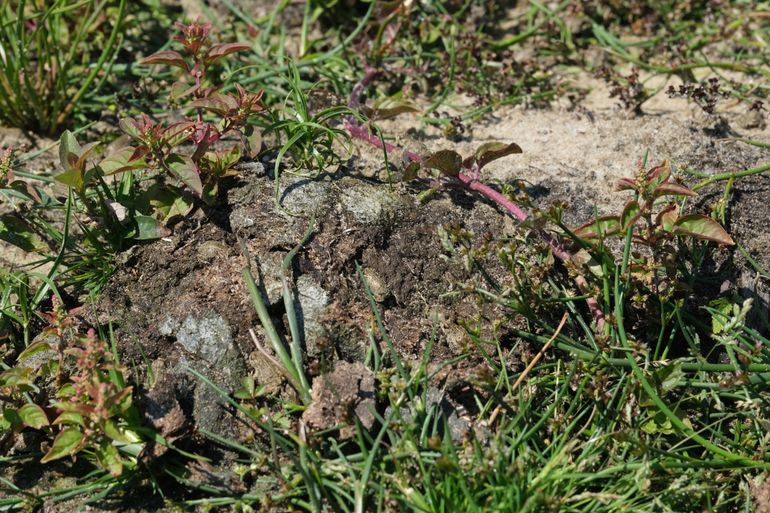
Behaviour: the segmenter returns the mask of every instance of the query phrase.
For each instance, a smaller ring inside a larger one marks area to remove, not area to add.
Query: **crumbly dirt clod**
[[[315,379],[311,392],[312,398],[311,403],[302,415],[302,420],[312,431],[325,430],[341,426],[340,435],[343,439],[353,437],[356,432],[355,423],[356,419],[364,429],[371,429],[376,419],[375,380],[372,371],[361,363],[350,363],[342,361],[337,364],[332,372],[325,374]]]

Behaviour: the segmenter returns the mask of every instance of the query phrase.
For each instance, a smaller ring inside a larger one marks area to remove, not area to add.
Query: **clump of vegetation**
[[[669,97],[682,97],[694,101],[706,114],[714,114],[716,106],[718,101],[729,96],[729,93],[722,88],[718,78],[712,77],[703,83],[697,84],[689,83],[683,84],[676,88],[670,85],[666,92]]]
[[[0,435],[4,438],[23,429],[38,430],[43,436],[42,444],[49,447],[39,462],[44,463],[84,453],[98,465],[117,478],[127,469],[134,469],[143,446],[139,431],[142,427],[138,413],[132,404],[132,387],[126,384],[127,371],[117,360],[117,356],[110,351],[106,342],[98,337],[92,328],[84,335],[78,335],[74,312],[66,312],[59,301],[54,301],[53,311],[43,314],[50,324],[16,358],[16,365],[0,373],[0,394],[4,402],[0,427]]]
[[[68,124],[84,96],[98,91],[109,77],[112,63],[121,46],[121,28],[128,2],[123,0],[116,3],[110,0],[90,0],[68,4],[57,1],[28,2],[23,0],[3,2],[0,12],[0,118],[3,123],[46,135],[55,135]]]

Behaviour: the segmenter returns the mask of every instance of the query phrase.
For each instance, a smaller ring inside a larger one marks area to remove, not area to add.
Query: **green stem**
[[[723,173],[714,175],[703,181],[693,186],[692,189],[696,191],[716,182],[734,179],[762,173],[766,171],[770,170],[770,163],[767,163],[760,166],[740,171]]]

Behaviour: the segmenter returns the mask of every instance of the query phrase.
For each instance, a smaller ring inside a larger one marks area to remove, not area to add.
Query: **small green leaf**
[[[209,205],[213,205],[216,201],[217,196],[218,192],[218,185],[216,181],[211,181],[204,184],[203,192],[201,196],[205,203]]]
[[[588,239],[603,238],[620,233],[622,228],[619,218],[616,216],[602,216],[591,222],[585,224],[575,229],[574,234],[582,238]]]
[[[73,396],[76,392],[72,383],[66,383],[61,386],[58,390],[55,395],[58,398],[65,398]]]
[[[41,463],[45,463],[59,459],[74,454],[80,450],[83,435],[78,428],[68,427],[63,430],[55,439],[51,448],[45,456],[41,459]]]
[[[642,424],[641,429],[644,432],[651,435],[664,434],[672,434],[676,431],[672,427],[671,421],[664,416],[656,416]]]
[[[25,425],[34,429],[39,429],[45,426],[49,425],[49,420],[43,409],[39,406],[32,403],[28,403],[21,407],[18,411],[19,416]]]
[[[74,425],[85,426],[85,422],[83,416],[77,412],[71,411],[64,411],[54,420],[53,425]],[[55,403],[61,405],[63,403]],[[65,403],[68,405],[71,403]]]
[[[660,390],[665,393],[675,389],[685,379],[685,374],[680,363],[669,363],[657,369],[653,372],[653,376]]]
[[[25,367],[13,367],[1,373],[0,374],[0,386],[7,387],[17,387],[25,385],[31,385],[32,383],[31,375],[32,369]]]
[[[726,245],[735,245],[734,241],[721,225],[709,217],[697,214],[683,216],[677,219],[672,229],[672,233],[679,235],[689,235],[700,239],[712,241]]]
[[[172,154],[166,159],[166,163],[170,171],[197,195],[200,196],[203,188],[197,165],[194,163],[190,157],[177,154]]]
[[[2,414],[3,412],[3,417],[10,425],[15,426],[21,427],[25,424],[19,414],[18,410],[14,408],[4,408]]]
[[[116,420],[110,419],[104,423],[104,432],[106,436],[115,441],[122,443],[134,443],[138,441],[138,439],[134,433],[123,428],[117,425]]]
[[[161,238],[167,236],[170,232],[161,222],[151,216],[143,215],[136,215],[133,219],[136,225],[136,230],[134,235],[132,238],[136,240],[152,240]]]
[[[99,465],[109,471],[113,477],[119,477],[123,471],[123,461],[116,447],[112,445],[109,441],[103,441],[95,450],[95,454]]]
[[[709,302],[709,306],[720,313],[712,313],[712,333],[717,334],[723,332],[733,310],[735,303],[726,298],[718,298]]]
[[[55,179],[61,183],[70,187],[71,187],[77,191],[82,191],[84,184],[84,179],[83,175],[79,169],[73,167],[64,172],[59,174],[55,176]]]
[[[25,348],[22,352],[17,358],[17,362],[22,360],[37,353],[42,351],[51,350],[52,348],[50,343],[52,339],[48,337],[40,337]]]
[[[462,157],[456,152],[452,150],[441,150],[429,156],[423,163],[424,168],[437,169],[445,175],[454,177],[458,176],[462,163]]]
[[[59,142],[59,155],[61,167],[66,170],[75,165],[82,152],[81,148],[73,134],[67,129],[62,135]]]

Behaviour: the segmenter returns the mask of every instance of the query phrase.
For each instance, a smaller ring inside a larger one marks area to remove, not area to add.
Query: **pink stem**
[[[457,175],[457,182],[462,188],[479,193],[506,210],[519,222],[525,222],[528,218],[527,213],[520,207],[504,195],[489,186],[462,172]],[[373,146],[389,152],[399,150],[398,146],[385,142],[380,138],[370,133],[368,129],[350,117],[345,122],[345,127],[352,137],[364,141]],[[555,256],[564,262],[570,261],[573,255],[566,249],[552,236],[543,230],[538,230],[538,234],[548,245]],[[377,72],[368,67],[365,78],[355,86],[349,104],[350,108],[358,105],[363,88],[376,76]],[[601,330],[604,325],[605,317],[597,299],[589,296],[586,300],[588,308],[597,324],[597,328]],[[587,294],[591,293],[591,288],[583,275],[578,275],[574,280],[579,289],[582,293]],[[423,158],[418,154],[406,150],[406,157],[411,161],[420,162]]]
[[[365,89],[379,73],[379,71],[365,64],[365,75],[354,87],[351,93],[350,100],[347,105],[351,108],[356,108],[360,106],[362,93]]]

